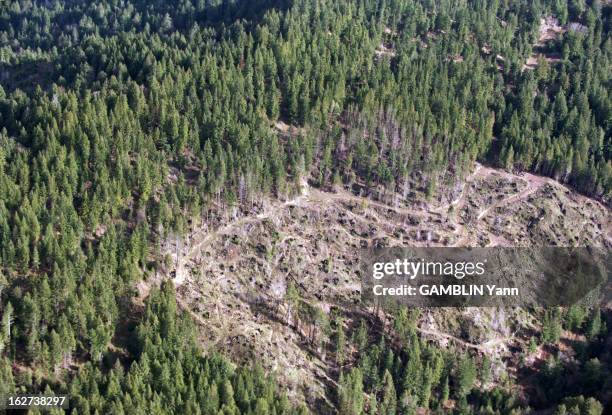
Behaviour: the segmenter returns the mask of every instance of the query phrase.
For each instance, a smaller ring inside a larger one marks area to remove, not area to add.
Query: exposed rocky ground
[[[524,65],[522,69],[536,69],[540,58],[550,63],[554,63],[559,62],[561,57],[558,53],[547,50],[547,46],[559,39],[562,35],[568,31],[580,32],[582,33],[586,31],[586,27],[579,23],[575,22],[571,22],[566,25],[560,25],[558,19],[553,16],[545,16],[540,19],[540,23],[537,42],[533,45],[533,52]]]
[[[384,198],[388,203],[357,195],[359,189],[324,192],[303,184],[302,194],[288,201],[268,202],[252,214],[227,220],[220,226],[207,226],[194,230],[188,240],[166,244],[165,250],[174,267],[168,274],[176,282],[180,306],[189,312],[200,326],[201,342],[208,349],[215,349],[237,361],[257,361],[276,374],[296,399],[316,400],[318,407],[325,406],[338,369],[330,352],[329,335],[322,317],[337,308],[350,326],[356,314],[367,315],[368,311],[359,306],[360,290],[358,267],[361,248],[377,246],[612,246],[612,231],[609,208],[578,194],[552,180],[528,174],[516,175],[478,165],[465,183],[429,202],[399,203],[393,195]],[[524,310],[470,309],[441,309],[423,311],[418,329],[421,335],[442,345],[473,348],[492,357],[499,376],[509,367],[510,348],[521,341],[520,332],[531,327],[533,320]],[[287,288],[293,282],[310,308],[296,312],[286,298]]]

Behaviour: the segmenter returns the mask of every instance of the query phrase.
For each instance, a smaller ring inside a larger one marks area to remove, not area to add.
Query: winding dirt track
[[[197,228],[185,241],[168,240],[162,251],[177,259],[173,281],[177,289],[177,302],[180,308],[186,311],[201,328],[201,341],[204,349],[228,347],[234,337],[249,337],[252,346],[271,355],[274,367],[301,367],[298,378],[312,375],[326,383],[333,383],[329,365],[324,356],[312,355],[309,359],[305,359],[299,333],[292,327],[265,317],[261,318],[250,310],[228,307],[236,299],[223,292],[224,288],[213,290],[226,283],[249,284],[241,279],[244,271],[234,275],[210,274],[204,290],[198,276],[190,274],[193,269],[199,270],[210,261],[223,261],[217,254],[228,235],[244,235],[252,231],[258,232],[259,224],[265,221],[274,222],[273,226],[281,230],[282,236],[275,245],[291,254],[290,241],[295,239],[311,250],[304,249],[305,267],[313,266],[324,255],[312,248],[317,237],[326,234],[318,228],[336,229],[334,233],[326,233],[337,245],[356,246],[365,241],[371,244],[383,235],[392,246],[468,246],[485,245],[487,237],[491,246],[512,246],[513,242],[491,232],[497,233],[488,215],[495,215],[497,208],[523,202],[548,183],[556,183],[551,179],[525,174],[518,176],[476,164],[476,168],[465,180],[459,191],[453,194],[454,199],[443,206],[396,206],[354,195],[349,191],[341,189],[334,193],[321,191],[302,184],[302,194],[286,201],[272,201],[265,204],[261,212],[228,220],[216,229],[205,225]],[[491,338],[481,343],[472,343],[452,334],[437,330],[437,325],[423,324],[415,329],[425,338],[436,339],[491,355],[507,354],[507,345],[516,338],[511,334],[494,332],[486,336]],[[514,182],[521,180],[526,182],[511,194],[495,192],[504,196],[487,206],[476,206],[479,200],[493,200],[479,188],[479,181],[491,175]],[[257,257],[262,275],[287,277],[277,266],[281,255],[276,255],[276,261]],[[299,210],[304,209],[312,220],[302,223],[294,221],[289,213],[289,206]],[[163,275],[156,279],[139,283],[140,301],[146,297],[151,286],[160,282]],[[433,242],[412,234],[416,231],[422,232],[432,228],[441,237]],[[270,335],[270,341],[261,341],[259,328]],[[374,231],[366,235],[355,229],[368,229],[371,224]],[[271,298],[269,292],[263,288],[262,296]],[[329,215],[332,221],[318,220]],[[394,231],[399,228],[404,232],[397,235]]]
[[[174,250],[178,251],[176,273],[173,280],[177,287],[183,285],[187,277],[186,265],[197,257],[205,246],[213,242],[218,237],[230,232],[238,227],[272,218],[278,215],[289,206],[301,206],[305,204],[318,204],[325,205],[329,203],[346,202],[357,204],[365,204],[369,207],[373,207],[386,211],[392,211],[398,214],[411,216],[420,218],[424,223],[433,218],[438,217],[451,206],[461,209],[465,203],[470,183],[477,179],[485,178],[493,173],[510,181],[516,180],[517,176],[507,172],[490,168],[477,163],[475,170],[467,176],[458,196],[452,201],[444,205],[429,209],[394,206],[357,196],[345,190],[340,190],[334,193],[325,192],[311,188],[303,180],[301,194],[282,203],[270,203],[263,212],[256,215],[245,216],[232,221],[217,229],[211,229],[205,226],[190,235],[186,243],[190,246],[184,254],[182,249],[176,249],[176,245],[167,249],[167,253],[175,256]],[[497,208],[514,204],[523,201],[549,183],[556,183],[551,179],[527,173],[523,173],[520,177],[526,184],[525,188],[516,193],[495,202],[478,213],[476,220],[481,221]],[[465,246],[472,241],[468,227],[464,224],[457,222],[454,234],[460,236],[449,246]],[[512,242],[487,230],[481,230],[486,233],[490,241],[489,246],[511,246]],[[355,215],[350,210],[346,209],[348,215]]]
[[[299,205],[307,197],[304,195],[300,195],[281,204],[270,207],[264,212],[254,216],[245,216],[222,227],[212,231],[207,228],[202,229],[193,234],[189,238],[190,241],[196,240],[200,238],[198,242],[190,246],[186,254],[179,256],[175,279],[174,277],[173,281],[176,287],[180,286],[184,283],[186,276],[185,264],[191,260],[201,252],[203,247],[219,236],[229,232],[234,228],[261,221],[269,218],[291,205]]]
[[[546,184],[553,180],[539,176],[536,176],[528,173],[524,173],[521,178],[526,182],[526,188],[522,190],[518,193],[503,199],[493,204],[482,211],[478,214],[477,219],[480,220],[484,218],[492,210],[498,207],[518,202],[527,198],[540,189]],[[504,177],[511,179],[514,177],[507,172],[499,171],[487,168],[489,174],[494,171],[498,174],[500,174]]]
[[[451,202],[436,208],[433,211],[442,213],[450,208],[451,206],[457,208],[461,208],[465,200],[465,189],[467,184],[471,182],[478,177],[483,177],[487,175],[491,172],[491,169],[484,168],[480,163],[476,163],[474,171],[464,179],[464,182],[462,183],[459,196]]]

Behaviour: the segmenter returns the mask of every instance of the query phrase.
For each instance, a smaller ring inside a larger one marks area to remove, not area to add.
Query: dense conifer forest
[[[155,275],[163,260],[158,257],[160,243],[171,235],[181,235],[213,211],[243,212],[266,197],[286,198],[298,191],[301,178],[320,188],[358,183],[407,195],[410,189],[431,196],[467,175],[476,160],[510,170],[534,172],[554,178],[608,204],[612,195],[612,48],[610,3],[604,1],[418,0],[106,0],[102,1],[16,0],[0,3],[0,394],[18,391],[69,393],[72,414],[109,413],[274,414],[307,412],[306,407],[288,400],[279,384],[256,365],[236,366],[220,356],[201,354],[192,322],[179,311],[169,282],[151,293],[140,313],[132,312],[137,282]],[[468,356],[449,356],[416,338],[408,323],[399,326],[402,342],[371,333],[365,324],[358,332],[338,334],[340,346],[374,349],[358,355],[358,365],[340,374],[337,403],[340,414],[414,412],[418,406],[440,411],[449,395],[456,397],[458,413],[509,413],[522,410],[503,389],[478,395],[472,388],[477,377],[486,375],[486,364]],[[600,413],[609,370],[591,362],[602,353],[606,316],[593,309],[580,318],[576,331],[591,331],[592,348],[584,352],[584,364],[597,373],[568,392],[560,385],[548,404],[562,407],[558,413]],[[571,29],[546,45],[553,59],[541,57],[533,69],[524,67],[537,42],[541,17],[553,15]],[[546,382],[552,384],[565,378],[563,364],[552,361]],[[549,325],[567,318],[548,315]],[[553,326],[542,338],[555,337]]]

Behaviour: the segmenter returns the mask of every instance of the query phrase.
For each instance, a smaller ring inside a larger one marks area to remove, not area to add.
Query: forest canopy
[[[399,0],[178,0],[174,1],[110,0],[99,1],[19,0],[0,3],[0,354],[0,393],[16,388],[68,390],[78,397],[72,405],[79,413],[110,412],[129,407],[156,414],[179,409],[189,414],[204,389],[219,398],[212,408],[198,408],[204,413],[269,410],[279,413],[296,410],[261,371],[231,370],[220,357],[193,358],[192,333],[176,316],[169,286],[156,293],[136,321],[125,322],[127,304],[135,295],[135,283],[156,273],[159,242],[171,234],[186,232],[191,223],[218,209],[241,210],[267,196],[283,198],[296,191],[302,178],[319,187],[359,182],[370,188],[380,187],[407,197],[410,188],[432,194],[468,174],[476,160],[510,170],[534,172],[552,177],[608,204],[612,195],[612,48],[610,3],[601,1]],[[569,29],[547,44],[536,47],[542,17],[554,16]],[[128,347],[122,366],[113,356],[125,324],[138,339]],[[380,382],[389,391],[384,405],[394,408],[392,368],[384,368]],[[426,382],[443,382],[434,355],[425,359],[431,367]],[[535,51],[541,56],[533,69],[524,65]],[[348,385],[357,385],[358,371],[342,379]],[[177,340],[159,345],[160,330]],[[28,370],[13,374],[14,363]],[[169,386],[167,376],[180,381]],[[345,396],[342,405],[354,405]]]

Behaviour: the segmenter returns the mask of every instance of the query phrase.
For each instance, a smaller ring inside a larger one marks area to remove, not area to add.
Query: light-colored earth
[[[523,70],[527,69],[531,70],[537,68],[540,58],[550,63],[555,63],[561,60],[559,53],[551,53],[541,52],[545,47],[546,45],[559,39],[569,30],[571,31],[584,32],[586,31],[586,27],[576,22],[572,22],[566,25],[560,25],[558,19],[554,16],[548,16],[541,17],[537,40],[533,46],[533,53],[527,59],[523,66]]]
[[[386,197],[389,203],[358,196],[345,189],[331,193],[312,188],[303,180],[301,193],[287,201],[267,201],[251,214],[226,221],[220,226],[207,225],[194,230],[185,241],[169,238],[163,249],[174,266],[164,278],[173,278],[180,307],[191,315],[199,327],[200,340],[206,350],[216,349],[236,361],[258,361],[286,386],[295,400],[307,399],[309,404],[324,407],[331,404],[329,391],[335,384],[338,369],[330,345],[324,317],[336,309],[349,327],[360,318],[371,318],[371,311],[359,305],[360,291],[359,264],[361,248],[377,246],[517,246],[549,245],[570,246],[612,246],[612,233],[609,208],[578,194],[552,180],[530,174],[516,175],[476,164],[474,171],[452,191],[442,191],[445,200],[399,202],[397,197]],[[501,312],[495,309],[429,310],[421,318],[418,330],[423,337],[446,347],[470,348],[490,355],[502,366],[522,324],[532,324],[521,311]],[[299,311],[285,296],[289,284],[294,284],[304,302]],[[146,296],[154,280],[138,286],[142,298]]]

